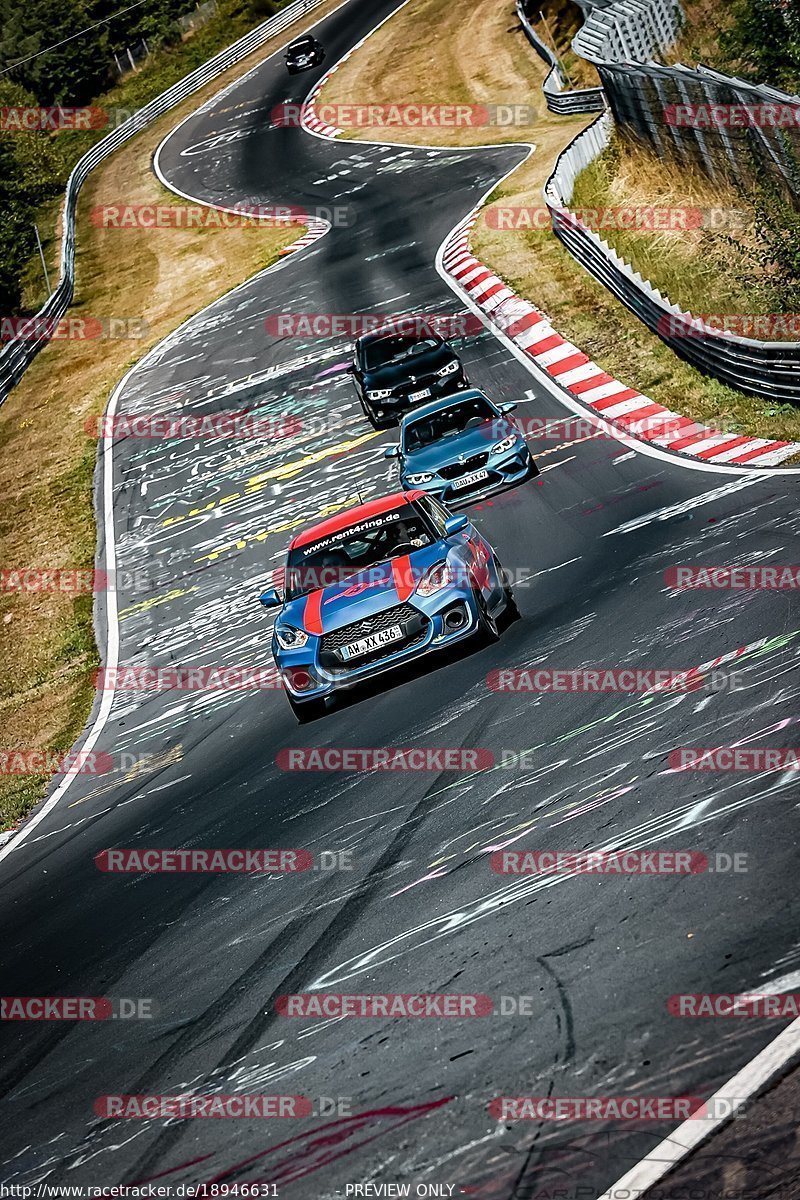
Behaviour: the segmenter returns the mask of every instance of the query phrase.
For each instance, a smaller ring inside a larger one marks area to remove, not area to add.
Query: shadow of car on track
[[[495,647],[470,641],[459,642],[450,647],[432,652],[428,655],[356,684],[341,688],[329,703],[327,712],[317,717],[310,718],[307,723],[313,724],[337,713],[354,707],[363,702],[402,687]],[[503,633],[522,619],[518,613],[511,614],[503,612],[497,620],[498,629]]]

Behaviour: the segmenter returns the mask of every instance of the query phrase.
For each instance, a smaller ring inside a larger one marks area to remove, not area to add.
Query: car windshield
[[[286,571],[286,598],[292,599],[331,585],[397,557],[432,544],[436,539],[425,517],[413,505],[400,502],[397,507],[359,522],[311,543],[290,550]]]
[[[484,396],[466,399],[404,425],[403,440],[403,448],[406,453],[411,453],[440,440],[454,436],[464,431],[471,422],[477,427],[488,422],[496,422],[499,418],[498,412]]]
[[[399,363],[434,349],[442,343],[435,335],[417,336],[389,335],[368,343],[365,348],[365,365],[367,370],[373,370],[386,365]]]
[[[314,42],[310,39],[306,39],[293,43],[289,48],[289,52],[297,52],[301,53],[310,51],[313,47]]]

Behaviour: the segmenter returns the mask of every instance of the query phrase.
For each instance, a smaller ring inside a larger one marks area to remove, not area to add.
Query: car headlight
[[[436,372],[438,377],[443,377],[456,372],[460,367],[460,363],[458,360],[454,360]]]
[[[421,473],[417,474],[411,474],[404,477],[407,482],[415,486],[430,482],[435,477],[433,473]]]
[[[366,391],[368,399],[376,401],[387,398],[392,395],[392,389],[375,389]]]
[[[416,590],[419,595],[426,597],[434,594],[453,582],[453,574],[447,562],[441,561],[433,565],[420,581]]]
[[[275,626],[274,630],[278,643],[284,649],[294,649],[303,647],[307,643],[309,635],[306,632],[289,625]]]
[[[509,450],[517,443],[518,439],[516,434],[512,434],[494,445],[491,451],[492,454],[499,454]]]

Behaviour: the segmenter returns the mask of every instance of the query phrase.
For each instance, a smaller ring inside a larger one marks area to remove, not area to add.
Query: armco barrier
[[[62,238],[58,284],[49,299],[32,320],[40,332],[38,337],[18,338],[6,344],[0,352],[0,405],[4,401],[31,361],[49,339],[48,332],[64,315],[72,299],[74,286],[75,218],[78,197],[81,187],[92,170],[119,147],[164,113],[233,66],[300,17],[320,4],[323,0],[296,0],[165,91],[111,133],[95,144],[75,165],[67,182],[62,217]]]
[[[791,162],[800,158],[800,128],[787,138],[779,128],[695,128],[667,122],[667,110],[673,105],[800,105],[800,98],[784,95],[764,86],[754,86],[703,68],[669,67],[645,59],[675,43],[684,17],[677,0],[617,0],[609,4],[592,5],[586,22],[573,40],[573,49],[596,66],[610,107],[561,153],[543,191],[555,233],[581,265],[682,358],[701,371],[740,391],[779,403],[800,404],[800,343],[755,340],[712,328],[662,295],[595,232],[583,225],[569,209],[577,176],[605,149],[615,128],[623,135],[630,130],[662,157],[671,156],[680,164],[697,166],[712,178],[723,175],[740,181],[764,170],[792,191],[797,176]]]
[[[679,355],[704,373],[719,379],[733,388],[777,402],[800,403],[800,342],[763,342],[712,329],[668,300],[624,260],[595,232],[583,225],[569,209],[576,177],[605,149],[613,129],[611,113],[605,112],[576,138],[560,155],[543,192],[550,211],[554,232],[582,266],[617,297],[620,301]]]
[[[565,90],[566,83],[556,55],[537,34],[524,10],[523,0],[516,0],[516,11],[524,33],[538,54],[551,68],[544,82],[542,89],[548,110],[561,115],[601,111],[604,107],[604,96],[602,87],[585,89]]]

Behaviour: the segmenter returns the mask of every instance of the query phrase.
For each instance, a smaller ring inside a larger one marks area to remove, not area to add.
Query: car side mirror
[[[464,514],[459,514],[447,518],[444,525],[445,536],[450,537],[462,532],[469,526],[469,518]]]
[[[517,408],[517,402],[507,402],[500,405],[500,412],[504,414],[512,411]]]
[[[384,449],[383,457],[386,459],[394,459],[400,457],[400,449],[398,444],[391,444]]]
[[[345,369],[345,373],[353,375],[356,373],[356,368],[354,364],[349,364]]]
[[[279,592],[275,589],[268,589],[259,596],[259,601],[263,607],[270,609],[282,606],[283,600]]]

